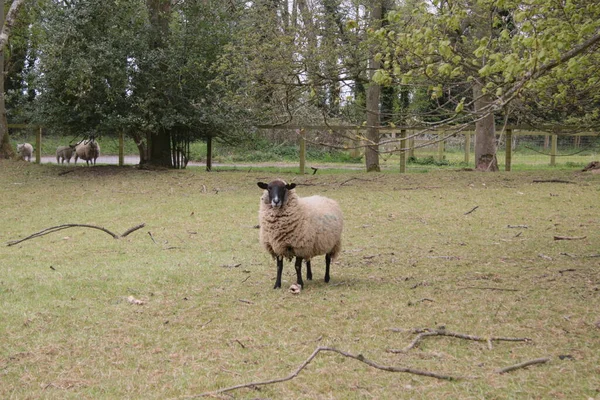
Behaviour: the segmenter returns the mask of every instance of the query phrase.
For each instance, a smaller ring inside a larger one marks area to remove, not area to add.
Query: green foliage
[[[557,8],[555,1],[536,0],[526,3],[509,0],[499,4],[486,1],[464,2],[435,2],[435,8],[427,8],[424,2],[409,2],[388,12],[385,36],[377,31],[372,37],[379,41],[385,68],[378,76],[382,84],[392,79],[403,84],[424,85],[428,87],[427,95],[440,106],[441,116],[437,118],[427,115],[425,121],[446,121],[452,115],[443,111],[455,110],[462,115],[455,122],[463,122],[467,116],[463,111],[473,111],[471,93],[466,89],[475,82],[482,82],[485,92],[494,95],[499,109],[514,100],[519,105],[503,110],[515,113],[515,120],[533,120],[539,115],[540,120],[590,124],[598,121],[597,108],[599,101],[596,86],[600,76],[596,67],[598,63],[598,33],[600,29],[600,3],[589,0],[571,1]],[[589,50],[575,54],[552,69],[543,69],[573,49],[592,39],[596,42]],[[466,102],[459,100],[466,97]]]
[[[254,135],[252,140],[247,140],[235,146],[229,146],[225,145],[217,146],[215,153],[215,158],[220,161],[235,162],[278,162],[283,161],[296,163],[299,159],[299,148],[297,144],[285,142],[275,145],[270,141],[264,138]],[[352,157],[348,152],[319,146],[314,146],[308,145],[306,151],[306,158],[310,161],[315,161],[336,163],[361,163],[361,158]]]
[[[212,136],[233,142],[241,130],[243,113],[225,104],[221,99],[225,96],[223,87],[216,83],[218,72],[213,67],[223,49],[231,39],[235,12],[231,12],[229,4],[200,1],[187,1],[174,4],[162,18],[169,24],[160,33],[152,23],[147,1],[139,0],[127,2],[116,0],[94,0],[68,4],[50,1],[44,12],[44,27],[46,35],[42,45],[36,89],[39,93],[34,120],[66,135],[87,135],[92,133],[112,137],[119,131],[137,135],[161,132],[184,133],[188,140],[197,140]]]

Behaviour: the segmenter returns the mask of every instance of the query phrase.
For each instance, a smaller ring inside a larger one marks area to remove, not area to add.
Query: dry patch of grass
[[[296,280],[292,264],[285,264],[282,290],[272,290],[276,265],[258,245],[257,215],[260,192],[255,181],[275,178],[266,172],[146,171],[108,167],[78,168],[64,175],[67,168],[1,161],[0,238],[0,398],[181,398],[238,384],[285,377],[298,368],[318,346],[330,346],[387,366],[406,367],[466,378],[451,382],[404,373],[384,372],[335,353],[320,353],[296,378],[282,383],[230,392],[222,397],[319,399],[332,398],[595,398],[600,396],[600,213],[598,206],[600,176],[564,171],[484,174],[469,172],[441,172],[414,175],[343,173],[300,176],[285,173],[283,178],[300,184],[297,190],[301,196],[319,193],[337,199],[345,212],[344,252],[333,266],[331,283],[323,283],[324,260],[313,260],[315,280],[307,282],[299,296],[284,290]],[[499,336],[531,338],[526,342],[481,342],[445,336],[428,337],[406,353],[388,352],[406,347],[415,337],[410,328],[439,329],[484,337]],[[71,228],[10,247],[3,244],[55,225],[74,223],[98,225],[119,233],[144,221],[146,227],[118,241],[103,232],[84,228]],[[496,370],[540,357],[549,357],[551,361],[503,374]],[[554,240],[554,236],[585,238],[576,240]],[[552,179],[572,182],[533,182]]]

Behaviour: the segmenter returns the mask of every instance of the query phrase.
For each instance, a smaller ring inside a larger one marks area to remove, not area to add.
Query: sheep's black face
[[[266,204],[269,204],[273,207],[281,207],[284,203],[287,197],[287,192],[295,188],[297,184],[288,184],[282,180],[274,180],[268,184],[261,182],[257,183],[260,188],[267,191],[268,197],[264,198]]]

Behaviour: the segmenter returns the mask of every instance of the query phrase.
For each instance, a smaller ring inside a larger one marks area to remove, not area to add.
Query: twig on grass
[[[19,240],[9,241],[6,246],[12,246],[18,244],[27,240],[39,237],[62,230],[73,227],[83,227],[101,230],[102,231],[110,235],[115,239],[123,238],[135,231],[144,227],[146,223],[142,223],[127,230],[121,235],[116,234],[103,227],[93,225],[85,224],[65,224],[51,227],[35,233],[24,238]]]
[[[533,183],[559,183],[572,184],[576,184],[576,182],[558,179],[535,179],[534,178]]]
[[[514,365],[497,370],[497,373],[501,374],[513,371],[519,369],[524,368],[531,365],[546,363],[546,362],[550,361],[550,358],[538,358]]]
[[[484,290],[503,291],[508,291],[515,292],[520,290],[518,289],[508,288],[488,287],[471,286],[467,286],[465,287],[460,287],[455,290],[459,290],[471,289]]]
[[[342,186],[354,180],[369,182],[373,182],[377,180],[375,179],[365,179],[354,177],[353,177],[346,180],[339,184],[339,186]]]
[[[475,210],[479,208],[479,206],[476,206],[469,211],[465,213],[464,214],[464,215],[468,215],[475,211]]]
[[[587,238],[587,236],[570,237],[568,236],[554,236],[554,240],[558,241],[559,240],[582,240]]]
[[[406,373],[446,380],[458,380],[462,378],[457,377],[402,367],[384,366],[365,358],[362,354],[356,355],[330,347],[317,347],[314,351],[296,370],[286,377],[237,385],[210,392],[206,392],[201,394],[183,397],[189,399],[216,395],[235,390],[245,388],[252,388],[289,381],[297,377],[303,369],[305,369],[320,352],[333,352],[341,355],[345,357],[357,360],[373,368],[390,372],[395,372]]]
[[[425,337],[436,336],[445,336],[474,341],[485,342],[488,344],[488,348],[491,348],[492,341],[501,341],[524,342],[528,342],[532,340],[528,338],[498,337],[482,337],[448,331],[444,329],[432,329],[427,328],[423,329],[415,329],[409,330],[409,332],[417,335],[411,343],[402,349],[388,349],[387,352],[395,354],[402,353],[406,353],[417,346]],[[400,332],[403,330],[396,329],[392,329],[392,331]]]

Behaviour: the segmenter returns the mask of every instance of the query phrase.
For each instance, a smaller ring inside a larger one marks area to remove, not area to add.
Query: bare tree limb
[[[14,0],[11,5],[9,11],[7,12],[3,27],[0,33],[0,51],[2,51],[6,45],[8,41],[11,30],[16,20],[16,16],[18,9],[22,4],[26,0]]]
[[[142,228],[145,227],[145,223],[142,223],[138,225],[128,229],[121,235],[121,238],[125,237],[137,230]]]
[[[534,178],[533,183],[559,183],[572,184],[576,184],[576,182],[558,179],[535,179]]]
[[[587,238],[587,236],[570,237],[568,236],[554,236],[554,240],[558,241],[559,240],[582,240]]]
[[[402,349],[388,349],[387,351],[394,354],[401,353],[405,353],[416,347],[425,337],[436,336],[445,336],[468,340],[483,342],[488,343],[488,347],[491,347],[491,341],[502,341],[525,342],[531,341],[530,338],[497,337],[482,337],[459,333],[448,331],[444,329],[414,329],[409,331],[417,335],[414,340],[408,345]],[[402,330],[393,330],[397,332]]]
[[[9,241],[6,246],[12,246],[18,244],[27,240],[39,237],[62,230],[73,227],[83,227],[101,230],[102,231],[110,235],[115,239],[123,238],[127,236],[133,232],[144,227],[146,223],[142,223],[127,230],[121,235],[116,234],[112,232],[105,228],[93,225],[85,224],[65,224],[48,228],[41,231],[35,233],[24,238],[19,240]]]
[[[497,370],[497,373],[501,374],[513,371],[519,369],[524,368],[531,365],[546,363],[546,362],[550,361],[550,358],[540,358],[528,361],[511,366],[503,368],[499,370]]]
[[[201,394],[183,397],[189,399],[216,395],[227,392],[243,388],[251,388],[284,382],[291,380],[298,376],[302,370],[306,368],[315,357],[321,352],[333,352],[341,355],[345,357],[357,360],[371,367],[384,371],[406,373],[446,380],[458,380],[462,378],[448,375],[439,374],[426,371],[416,370],[411,368],[387,366],[381,365],[375,362],[365,358],[362,354],[356,355],[330,347],[317,347],[314,351],[296,370],[286,377],[237,385],[210,392],[206,392]]]
[[[463,214],[466,215],[471,214],[473,212],[480,207],[478,206],[476,206],[469,211]]]

